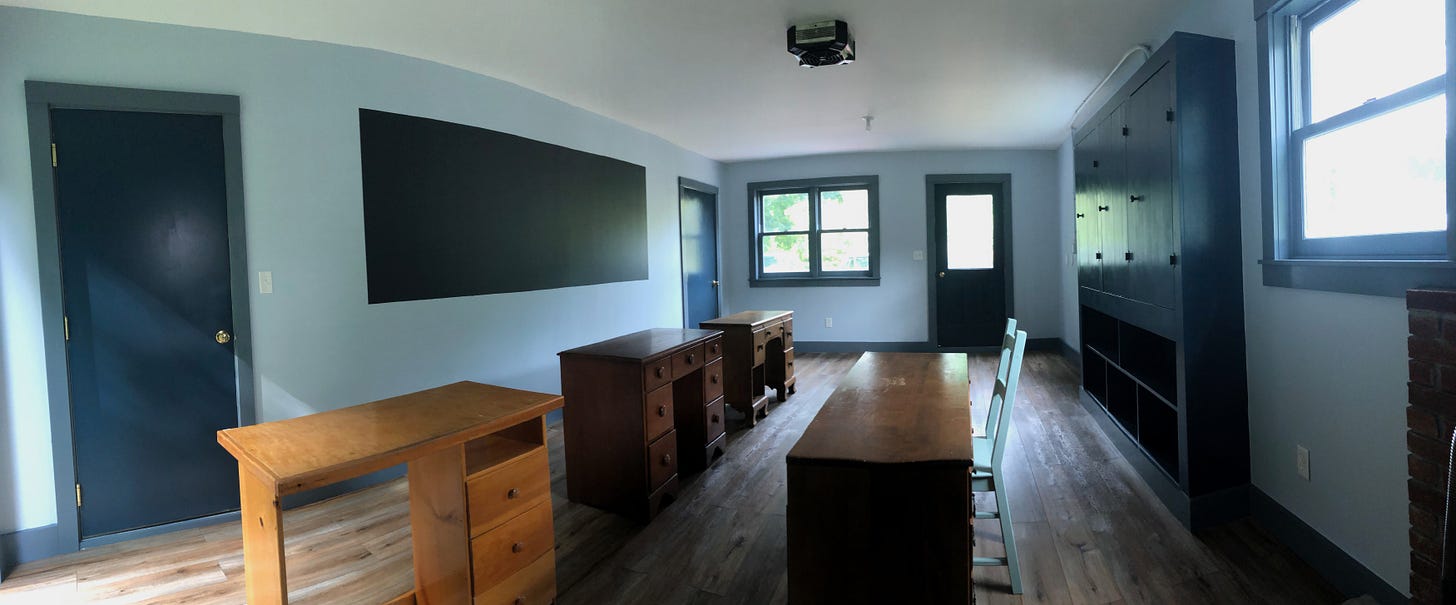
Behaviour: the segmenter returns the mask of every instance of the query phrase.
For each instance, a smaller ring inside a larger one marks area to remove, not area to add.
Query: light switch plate
[[[826,328],[832,328],[833,324],[832,317],[825,317],[824,323]]]
[[[921,261],[925,260],[925,254],[923,250],[912,250],[912,260],[917,261]]]
[[[273,279],[271,271],[260,271],[258,274],[259,290],[261,294],[269,294],[273,293]]]

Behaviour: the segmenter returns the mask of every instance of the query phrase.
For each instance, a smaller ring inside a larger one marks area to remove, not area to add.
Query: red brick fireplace
[[[1434,604],[1440,603],[1440,579],[1442,532],[1442,517],[1444,513],[1450,438],[1456,423],[1456,290],[1417,290],[1407,291],[1407,305],[1409,316],[1409,403],[1407,408],[1408,478],[1411,562],[1410,584],[1413,604]]]

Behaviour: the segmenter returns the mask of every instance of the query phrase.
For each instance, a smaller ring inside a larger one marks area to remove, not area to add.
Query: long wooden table
[[[787,524],[789,601],[798,605],[817,603],[971,603],[971,551],[973,504],[968,491],[972,452],[967,365],[965,354],[867,353],[854,365],[787,456],[788,482]]]
[[[247,602],[253,605],[283,604],[288,601],[280,500],[284,496],[407,463],[414,562],[415,590],[388,601],[392,604],[468,604],[473,602],[548,602],[555,597],[554,543],[546,456],[544,414],[563,406],[562,396],[462,381],[446,386],[356,406],[290,419],[218,431],[218,442],[238,460]]]

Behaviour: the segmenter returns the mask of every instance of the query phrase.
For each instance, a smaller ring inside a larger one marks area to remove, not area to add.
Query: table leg
[[[258,479],[240,464],[239,469],[242,529],[246,594],[248,605],[287,605],[287,589],[280,501],[273,486]]]

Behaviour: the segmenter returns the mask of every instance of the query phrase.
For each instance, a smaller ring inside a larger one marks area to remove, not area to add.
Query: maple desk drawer
[[[468,478],[467,485],[470,536],[477,536],[500,525],[535,505],[549,500],[549,471],[547,448],[539,446],[525,454],[482,471]]]
[[[550,502],[543,502],[490,531],[471,540],[472,569],[475,587],[493,586],[505,580],[542,556],[554,554],[554,535]]]

